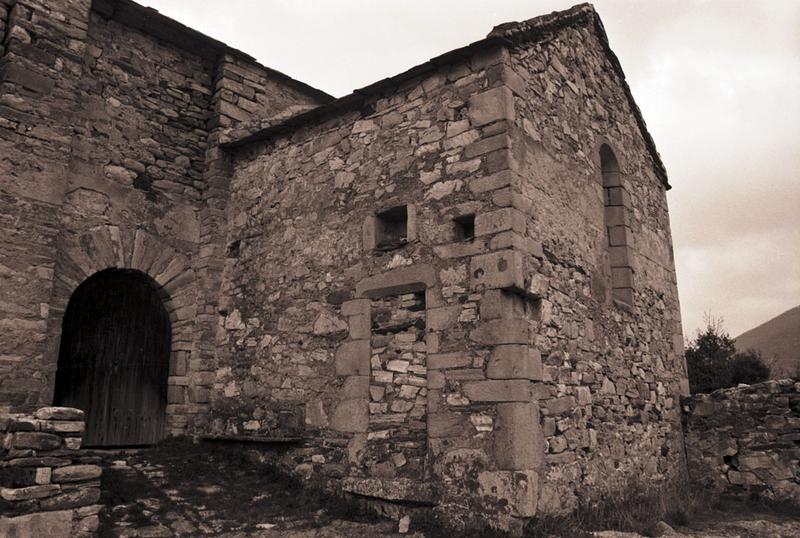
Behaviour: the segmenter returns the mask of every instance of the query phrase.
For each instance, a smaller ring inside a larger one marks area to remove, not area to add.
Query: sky
[[[620,60],[633,93],[666,166],[672,187],[668,195],[684,334],[692,338],[708,314],[723,321],[723,327],[734,337],[800,303],[800,0],[598,0],[593,2],[603,21],[611,46]],[[389,77],[440,54],[485,37],[495,24],[527,19],[574,5],[570,0],[174,0],[138,0],[164,14],[253,56],[262,63],[338,97],[383,78]]]

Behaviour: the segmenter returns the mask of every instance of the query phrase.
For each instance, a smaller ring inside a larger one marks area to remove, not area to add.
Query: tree
[[[750,384],[768,379],[770,370],[756,351],[750,350],[744,353],[736,353],[735,340],[722,328],[722,320],[706,316],[706,329],[702,332],[698,331],[696,338],[690,341],[685,352],[691,393],[703,393],[722,388],[735,386],[741,383]]]

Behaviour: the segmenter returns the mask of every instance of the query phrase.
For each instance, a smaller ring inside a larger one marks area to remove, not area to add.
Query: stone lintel
[[[416,264],[409,266],[394,269],[362,279],[356,286],[356,297],[362,297],[377,298],[391,295],[395,295],[423,290],[436,284],[437,272],[431,264]]]

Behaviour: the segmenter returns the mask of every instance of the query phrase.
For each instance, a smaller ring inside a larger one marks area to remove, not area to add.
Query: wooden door
[[[146,275],[137,271],[109,269],[95,274],[78,287],[71,297],[64,317],[56,378],[54,405],[80,408],[85,411],[87,424],[84,439],[84,446],[124,446],[153,444],[162,438],[164,428],[171,336],[171,329],[168,314],[155,288],[156,284]]]

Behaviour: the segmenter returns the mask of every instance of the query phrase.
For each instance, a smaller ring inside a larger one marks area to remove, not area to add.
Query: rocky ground
[[[103,502],[106,507],[101,517],[100,537],[126,537],[221,536],[237,538],[369,538],[379,536],[413,536],[417,538],[437,538],[448,535],[437,529],[414,530],[415,524],[407,534],[398,533],[398,522],[381,520],[364,514],[355,506],[307,487],[279,473],[271,465],[258,463],[226,445],[208,444],[201,451],[187,443],[176,442],[145,450],[101,452],[106,467],[103,477]],[[746,512],[710,512],[690,526],[671,528],[665,524],[651,535],[700,538],[792,538],[800,536],[800,515]],[[592,534],[599,538],[640,538],[640,534],[606,531]]]

